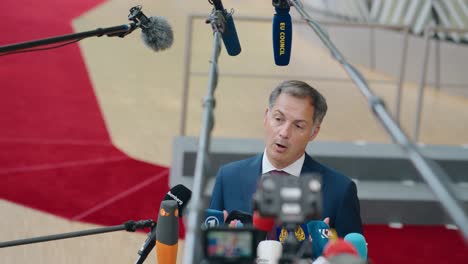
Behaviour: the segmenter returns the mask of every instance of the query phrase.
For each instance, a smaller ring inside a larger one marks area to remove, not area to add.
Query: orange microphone
[[[178,220],[179,216],[179,212],[177,202],[174,200],[166,200],[161,202],[156,229],[156,249],[157,263],[166,264],[176,264],[177,255],[178,247],[178,238],[179,224]]]

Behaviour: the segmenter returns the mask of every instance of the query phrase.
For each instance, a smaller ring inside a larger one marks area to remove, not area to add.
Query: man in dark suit
[[[327,110],[326,100],[319,92],[304,82],[298,81],[284,81],[270,93],[269,104],[265,112],[264,119],[265,141],[266,147],[264,153],[245,160],[230,163],[221,167],[217,174],[211,200],[210,208],[230,212],[234,210],[240,210],[252,213],[253,209],[253,197],[259,180],[262,174],[272,171],[282,171],[290,175],[298,176],[309,173],[320,173],[322,177],[323,206],[322,215],[326,223],[336,230],[337,234],[342,237],[351,232],[363,233],[359,202],[355,183],[345,176],[338,172],[319,163],[310,157],[305,151],[307,144],[315,138],[320,130],[320,126]]]

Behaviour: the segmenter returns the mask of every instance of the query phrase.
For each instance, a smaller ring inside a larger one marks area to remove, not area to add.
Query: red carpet
[[[118,225],[130,219],[140,219],[155,218],[161,200],[168,188],[168,168],[154,165],[132,159],[113,146],[98,104],[78,45],[74,44],[62,48],[0,57],[0,78],[1,86],[0,109],[0,198],[5,199],[70,219],[108,225]],[[467,248],[457,232],[440,227],[406,227],[400,230],[390,229],[385,226],[365,226],[365,234],[369,243],[370,256],[377,264],[397,263],[467,263]],[[102,2],[101,0],[60,1],[45,0],[41,1],[27,0],[23,1],[3,0],[0,4],[0,14],[2,18],[0,45],[72,33],[71,20]]]
[[[0,77],[2,92],[0,103],[0,149],[0,198],[8,200],[71,219],[106,225],[117,225],[131,219],[142,219],[155,218],[160,201],[168,189],[168,168],[154,165],[132,159],[113,146],[98,104],[78,44],[74,44],[61,48],[36,52],[31,52],[0,57]],[[4,45],[54,36],[74,33],[71,24],[72,19],[103,2],[102,0],[58,1],[45,0],[41,1],[21,1],[3,0],[0,5],[0,12],[3,22],[0,26],[1,37],[0,45]]]

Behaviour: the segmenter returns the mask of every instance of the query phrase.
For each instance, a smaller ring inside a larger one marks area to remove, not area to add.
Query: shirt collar
[[[305,152],[301,157],[294,162],[288,166],[282,169],[281,170],[284,171],[291,175],[298,176],[300,175],[304,162],[305,158]],[[262,174],[264,174],[273,170],[280,170],[280,169],[275,168],[268,159],[266,152],[266,148],[263,153],[262,164]]]

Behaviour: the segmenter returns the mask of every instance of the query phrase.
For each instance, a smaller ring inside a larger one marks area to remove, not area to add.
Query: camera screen
[[[254,255],[252,244],[254,239],[250,230],[242,231],[234,229],[235,230],[209,230],[206,235],[207,235],[206,239],[206,253],[208,258],[225,258],[229,259],[236,258],[252,258]]]

